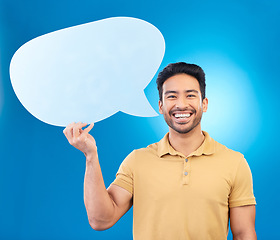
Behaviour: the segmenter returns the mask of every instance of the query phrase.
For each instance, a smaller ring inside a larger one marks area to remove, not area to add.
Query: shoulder
[[[151,144],[146,147],[141,148],[137,149],[132,152],[135,157],[143,156],[148,155],[157,155],[158,151],[158,143],[155,143]]]
[[[149,164],[152,162],[151,160],[156,158],[158,156],[157,153],[157,142],[146,147],[133,150],[130,154],[128,154],[121,164],[120,169],[120,170],[125,169],[129,169],[129,171],[133,172],[137,171],[147,164]]]
[[[215,152],[213,155],[214,157],[219,159],[226,164],[232,166],[230,167],[236,168],[242,163],[247,163],[243,154],[237,151],[233,150],[222,144],[216,141],[215,142]]]
[[[238,158],[244,158],[244,155],[241,153],[232,149],[231,149],[224,145],[216,141],[215,142],[215,151],[216,149],[215,153],[229,156],[229,157],[233,156],[231,157]]]
[[[238,178],[243,179],[247,177],[251,177],[250,167],[249,166],[243,154],[237,151],[231,149],[220,143],[216,141],[215,142],[215,152],[213,156],[219,163],[221,167],[222,165],[224,170],[228,169],[227,170],[227,171],[230,177],[230,181],[232,185]]]
[[[141,148],[133,150],[125,159],[124,162],[132,162],[130,163],[137,161],[138,159],[142,159],[148,156],[155,155],[157,155],[158,149],[158,143],[154,143],[152,144],[151,144],[146,147]]]

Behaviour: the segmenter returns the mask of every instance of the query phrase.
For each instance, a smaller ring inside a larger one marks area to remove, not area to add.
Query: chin
[[[186,134],[192,131],[192,129],[190,130],[186,129],[188,130],[175,130],[177,133],[182,134]]]

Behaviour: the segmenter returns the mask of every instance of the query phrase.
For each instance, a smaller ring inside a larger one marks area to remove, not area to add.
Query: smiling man
[[[93,124],[83,130],[86,124],[78,123],[70,124],[64,131],[69,142],[84,153],[86,157],[86,169],[84,185],[84,198],[90,224],[95,230],[104,230],[114,225],[123,214],[133,205],[133,234],[135,240],[168,240],[172,239],[189,240],[226,240],[229,227],[229,218],[234,240],[256,240],[255,225],[255,199],[253,193],[252,179],[249,167],[242,154],[229,149],[212,139],[207,132],[201,131],[201,120],[203,113],[207,111],[208,100],[205,96],[205,75],[202,69],[197,65],[180,62],[169,65],[162,70],[157,79],[159,94],[159,109],[169,127],[169,131],[161,141],[150,145],[146,148],[135,150],[124,160],[119,169],[115,180],[108,189],[105,188],[99,163],[96,145],[93,137],[88,132],[92,129]]]

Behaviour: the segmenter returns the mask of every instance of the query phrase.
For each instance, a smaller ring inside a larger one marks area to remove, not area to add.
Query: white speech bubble
[[[26,43],[18,49],[11,60],[10,69],[10,75],[13,88],[22,105],[34,116],[45,123],[58,126],[65,126],[71,122],[96,122],[104,119],[119,111],[136,116],[150,117],[158,115],[150,105],[143,91],[158,70],[165,52],[165,43],[161,32],[153,25],[143,20],[127,17],[113,17],[56,31],[36,38]]]

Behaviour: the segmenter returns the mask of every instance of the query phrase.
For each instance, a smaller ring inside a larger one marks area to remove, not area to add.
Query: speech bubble
[[[165,41],[160,31],[153,25],[143,20],[129,17],[115,17],[66,28],[40,36],[26,43],[17,50],[10,63],[10,76],[13,88],[18,98],[22,104],[33,116],[46,123],[57,126],[65,126],[71,122],[98,122],[120,111],[135,116],[150,117],[158,115],[149,103],[143,90],[153,78],[161,63],[165,52]]]

